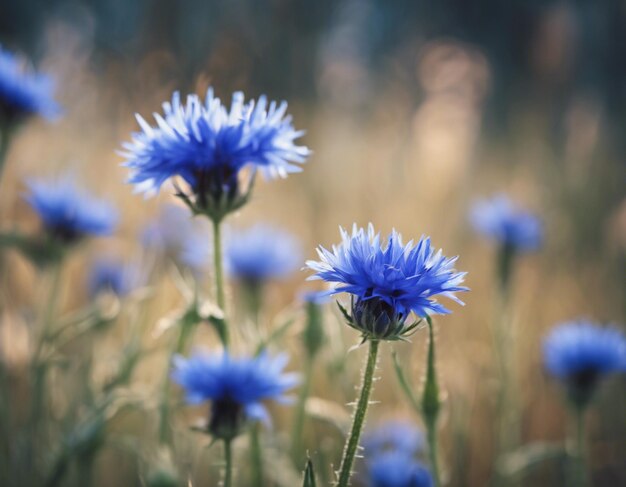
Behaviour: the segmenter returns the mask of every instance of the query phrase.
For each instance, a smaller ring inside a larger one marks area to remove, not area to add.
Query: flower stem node
[[[222,399],[214,401],[211,405],[210,418],[209,416],[208,429],[209,433],[215,438],[223,440],[231,440],[241,434],[247,422],[244,409],[239,403],[227,397]]]
[[[198,178],[199,183],[191,190],[191,194],[182,189],[179,185],[175,184],[176,194],[190,209],[196,215],[204,215],[213,221],[219,223],[229,214],[241,209],[249,200],[254,186],[255,174],[250,175],[248,181],[242,181],[238,174],[227,176],[221,174],[209,174],[215,171],[210,171],[205,175],[199,173]]]
[[[394,341],[397,340],[404,340],[413,333],[421,323],[420,319],[407,325],[407,314],[400,312],[384,301],[376,298],[368,299],[357,299],[351,298],[351,315],[341,304],[337,303],[349,326],[361,332],[364,341],[369,339]]]

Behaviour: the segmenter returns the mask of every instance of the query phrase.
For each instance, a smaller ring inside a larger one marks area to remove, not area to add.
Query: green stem
[[[312,379],[313,365],[313,357],[308,356],[305,364],[304,379],[300,389],[298,400],[296,407],[292,433],[292,456],[294,464],[297,468],[301,468],[302,462],[300,457],[302,453],[303,435],[305,416],[305,408],[307,399],[310,393]]]
[[[61,264],[57,263],[50,269],[50,287],[39,327],[39,335],[37,339],[37,343],[31,364],[32,372],[32,387],[29,428],[30,430],[26,456],[31,465],[35,456],[34,452],[36,445],[39,440],[39,428],[42,418],[44,398],[45,398],[47,363],[42,357],[45,346],[49,340],[51,328],[59,295],[60,285]]]
[[[429,460],[431,467],[431,473],[433,478],[434,486],[439,487],[441,483],[439,471],[438,448],[437,431],[437,421],[426,421],[427,439],[429,447]]]
[[[231,444],[232,440],[228,439],[224,439],[224,444],[225,466],[223,487],[231,487],[232,483],[232,446]]]
[[[516,397],[516,385],[515,356],[513,347],[514,333],[513,324],[510,315],[511,293],[515,256],[514,249],[504,245],[500,250],[498,257],[498,291],[493,328],[493,334],[498,363],[499,375],[497,407],[497,425],[496,448],[501,455],[514,451],[518,446],[520,439],[520,411],[518,401]],[[505,484],[506,480],[502,478],[495,472],[494,482],[496,486]]]
[[[570,433],[570,463],[569,484],[573,487],[586,487],[588,483],[585,454],[585,442],[584,407],[574,406],[571,413],[572,419],[572,425]]]
[[[6,157],[10,143],[12,132],[11,126],[8,124],[0,121],[0,181],[3,175],[6,159]]]
[[[160,414],[159,423],[159,440],[161,444],[167,444],[171,442],[171,432],[169,423],[170,409],[170,367],[174,356],[183,353],[186,347],[187,342],[193,327],[187,320],[183,319],[178,324],[179,333],[174,346],[169,352],[164,376],[162,385],[160,406],[159,410]]]
[[[39,419],[41,414],[43,398],[45,391],[45,386],[46,362],[42,360],[43,351],[49,339],[52,324],[59,295],[60,287],[61,264],[55,264],[51,271],[51,276],[50,289],[42,317],[37,344],[33,358],[32,364],[34,371],[34,382],[31,417],[31,424],[34,426]]]
[[[260,424],[253,424],[250,431],[251,479],[251,485],[255,487],[262,487],[264,484],[264,477],[261,445],[260,440]]]
[[[214,263],[215,285],[217,303],[222,312],[224,317],[223,344],[225,348],[228,348],[229,342],[229,332],[226,317],[226,309],[223,272],[222,241],[221,234],[221,222],[217,219],[213,219],[213,247]]]
[[[361,432],[366,415],[369,403],[369,398],[372,390],[374,373],[376,367],[377,355],[380,342],[376,340],[369,339],[369,351],[365,369],[363,374],[359,398],[356,406],[351,429],[343,454],[337,487],[347,487],[352,473],[352,468],[357,450]]]
[[[437,380],[436,365],[434,327],[430,317],[426,317],[429,329],[429,338],[427,358],[427,366],[426,379],[422,399],[422,405],[421,409],[423,418],[427,432],[427,438],[429,449],[429,458],[431,466],[431,472],[435,487],[441,487],[439,462],[438,457],[438,449],[437,426],[441,404],[439,396],[439,388]]]

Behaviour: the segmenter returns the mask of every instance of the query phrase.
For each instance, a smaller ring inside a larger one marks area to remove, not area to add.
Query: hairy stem
[[[350,434],[346,443],[341,463],[337,487],[348,487],[352,472],[352,468],[357,450],[362,428],[364,423],[369,403],[369,399],[372,389],[379,345],[379,340],[369,340],[369,351],[366,364],[362,378],[360,394],[356,407]]]

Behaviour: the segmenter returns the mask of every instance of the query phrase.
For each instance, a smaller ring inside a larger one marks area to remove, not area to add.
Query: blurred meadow
[[[99,486],[220,485],[221,446],[189,428],[207,409],[182,405],[180,387],[171,385],[173,438],[165,448],[157,439],[164,379],[177,326],[197,295],[214,307],[211,228],[199,215],[192,220],[206,246],[203,269],[196,274],[169,264],[142,239],[145,229],[169,203],[185,208],[167,183],[155,198],[134,193],[119,150],[138,128],[135,112],[153,124],[151,115],[176,91],[204,95],[210,86],[226,104],[234,91],[288,102],[295,128],[307,131],[299,142],[313,150],[301,173],[270,181],[258,176],[250,202],[225,221],[225,241],[260,221],[289,232],[299,241],[299,263],[287,277],[266,284],[256,331],[246,310],[246,287],[227,276],[226,296],[231,328],[241,329],[233,340],[233,354],[253,353],[259,340],[285,325],[268,349],[289,352],[288,371],[301,371],[306,361],[302,338],[307,319],[302,292],[324,289],[318,282],[306,283],[311,270],[300,270],[319,244],[327,248],[339,241],[338,227],[373,224],[384,236],[395,227],[407,241],[425,235],[466,273],[464,307],[452,303],[450,316],[436,316],[438,376],[444,402],[440,420],[440,459],[444,486],[566,486],[558,458],[544,458],[531,465],[527,451],[517,457],[499,455],[496,441],[498,368],[491,328],[498,315],[497,246],[472,230],[468,214],[474,201],[502,193],[541,218],[544,235],[542,248],[515,257],[507,319],[512,331],[511,376],[519,412],[519,445],[561,445],[568,432],[567,408],[559,385],[543,370],[542,339],[555,324],[581,316],[624,329],[626,317],[626,3],[615,0],[593,3],[557,1],[410,2],[405,0],[277,1],[165,1],[0,1],[0,45],[31,60],[37,71],[52,75],[62,117],[51,123],[35,116],[22,123],[11,139],[0,184],[0,232],[35,235],[42,225],[25,199],[25,180],[52,178],[69,169],[89,192],[116,205],[120,219],[114,235],[82,242],[63,260],[54,325],[75,322],[88,328],[60,345],[49,373],[44,410],[46,434],[25,468],[20,442],[29,443],[30,369],[35,335],[52,277],[12,245],[2,245],[0,359],[3,365],[3,407],[12,410],[11,420],[3,423],[0,486],[89,485]],[[315,466],[318,485],[333,485],[366,351],[357,332],[346,326],[333,300],[323,306],[324,343],[314,365],[302,444]],[[626,379],[623,374],[604,383],[587,415],[587,465],[591,486],[626,486]],[[406,342],[383,343],[365,431],[392,418],[423,425],[396,378],[391,351],[395,351],[412,388],[419,392],[424,380],[428,330],[420,329]],[[235,439],[235,485],[300,486],[306,455],[293,462],[290,443],[296,407],[271,405],[272,427],[263,429],[264,482],[249,482],[248,437]],[[141,282],[128,296],[94,295],[89,291],[89,271],[94,261],[110,256],[136,265]],[[185,354],[197,348],[220,349],[219,335],[206,320],[194,327]],[[107,386],[135,351],[136,366],[110,398]],[[65,452],[73,452],[57,484],[44,480]],[[364,460],[357,459],[353,485],[366,486]],[[157,484],[154,471],[177,471],[177,482]],[[92,418],[102,418],[92,442],[81,443]],[[507,480],[494,480],[496,465],[514,472]],[[82,453],[91,458],[88,478],[79,470]]]

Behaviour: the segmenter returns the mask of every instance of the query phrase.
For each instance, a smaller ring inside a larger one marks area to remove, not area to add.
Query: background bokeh
[[[503,191],[542,216],[547,238],[542,251],[519,258],[514,284],[514,320],[518,330],[515,349],[525,441],[559,441],[565,432],[565,412],[558,390],[541,370],[540,339],[555,322],[583,315],[603,322],[626,323],[626,163],[624,159],[626,110],[626,4],[622,1],[591,2],[527,0],[499,1],[280,0],[186,1],[0,0],[0,43],[31,57],[39,68],[53,74],[65,116],[53,126],[37,120],[21,128],[10,149],[0,197],[1,228],[36,229],[37,220],[21,197],[25,177],[54,175],[63,168],[73,168],[94,192],[115,201],[123,216],[117,236],[89,244],[69,260],[62,305],[67,313],[85,305],[85,266],[95,255],[112,250],[131,256],[140,253],[139,232],[168,196],[145,200],[131,191],[117,150],[136,128],[135,111],[147,117],[176,91],[204,93],[209,85],[225,100],[234,90],[288,100],[296,127],[308,130],[303,140],[314,152],[301,174],[271,184],[260,180],[251,203],[229,222],[235,228],[266,220],[298,235],[307,258],[313,258],[315,245],[338,242],[338,227],[371,222],[384,233],[395,227],[407,238],[427,234],[449,255],[460,254],[458,269],[468,271],[466,306],[439,320],[440,379],[447,395],[443,437],[444,461],[454,486],[485,486],[493,463],[494,362],[489,327],[494,314],[495,250],[470,231],[466,211],[475,198]],[[626,485],[626,384],[622,377],[603,390],[590,415],[590,456],[596,485]],[[3,271],[3,293],[13,318],[3,320],[2,351],[17,368],[29,352],[20,315],[37,303],[40,284],[36,271],[20,256],[12,253]],[[424,363],[425,333],[418,333],[409,344],[386,345],[374,397],[382,402],[371,408],[370,423],[392,416],[412,416],[394,378],[388,348],[395,348],[409,367],[415,387],[419,385]],[[96,485],[136,485],[136,463],[123,449],[109,448],[98,458]],[[154,283],[144,340],[158,342],[156,324],[183,304],[171,278]],[[348,384],[332,386],[322,368],[314,383],[314,395],[343,404],[352,399],[363,352],[357,349],[346,356]],[[267,316],[284,314],[304,286],[305,271],[269,289]],[[149,391],[167,364],[157,352],[146,359],[136,375],[134,387]],[[331,312],[326,323],[334,337],[343,334],[345,348],[335,345],[325,350],[329,364],[358,340]],[[132,412],[114,424],[112,434],[149,435],[150,422]],[[342,439],[321,423],[307,429],[311,454]],[[129,338],[124,329],[118,329],[99,345],[99,365],[105,371],[112,353]],[[531,475],[526,485],[555,486],[555,468],[548,463]],[[276,419],[275,430],[288,429],[289,411],[283,407]],[[205,346],[216,343],[211,332],[200,330],[194,341]],[[296,330],[284,343],[298,356]]]

